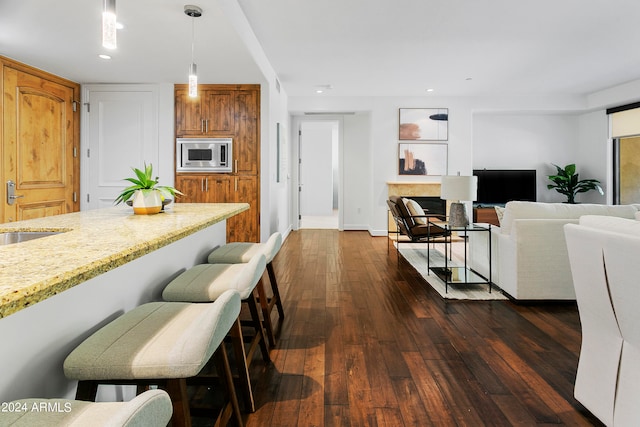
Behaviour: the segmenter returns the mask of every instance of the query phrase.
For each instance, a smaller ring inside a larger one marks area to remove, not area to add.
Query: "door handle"
[[[19,198],[24,197],[24,195],[15,195],[15,184],[12,180],[8,180],[6,184],[7,188],[6,190],[7,198],[7,204],[9,205],[13,205],[15,200]]]

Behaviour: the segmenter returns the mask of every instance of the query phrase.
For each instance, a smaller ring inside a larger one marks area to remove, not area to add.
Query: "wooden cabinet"
[[[256,143],[256,139],[259,132],[258,128],[259,118],[259,92],[255,90],[243,90],[237,92],[235,96],[235,111],[236,131],[234,141],[234,172],[237,174],[246,174],[257,175],[259,170],[260,156],[259,150],[260,146]]]
[[[246,203],[250,204],[250,209],[227,220],[227,241],[251,242],[259,240],[259,221],[260,215],[259,198],[259,180],[258,176],[222,174],[179,174],[176,178],[175,187],[185,195],[176,199],[180,203]]]
[[[484,223],[488,223],[496,226],[500,226],[496,212],[495,207],[490,207],[486,208],[473,208],[473,222]]]
[[[175,187],[186,195],[177,199],[178,202],[203,203],[228,202],[245,202],[250,204],[250,210],[227,220],[227,242],[239,241],[258,242],[260,235],[260,85],[199,85],[199,97],[189,99],[187,84],[175,85],[175,122],[176,137],[231,137],[233,141],[233,172],[229,174],[182,173],[176,174]]]
[[[230,194],[231,176],[222,174],[218,175],[212,174],[180,174],[176,176],[175,187],[184,194],[177,199],[178,202],[185,203],[206,203],[227,202],[230,198]]]
[[[260,216],[259,195],[259,180],[257,176],[235,176],[233,182],[233,188],[231,188],[231,193],[233,197],[233,201],[239,203],[249,203],[250,209],[227,220],[227,235],[229,241],[259,241],[259,221]]]
[[[232,135],[235,131],[234,91],[230,90],[200,89],[198,97],[192,98],[188,96],[188,88],[176,86],[175,95],[176,137],[201,137],[224,136]]]

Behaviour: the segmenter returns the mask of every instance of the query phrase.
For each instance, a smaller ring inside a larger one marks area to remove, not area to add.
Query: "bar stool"
[[[18,427],[51,426],[83,427],[91,425],[97,427],[132,427],[136,426],[165,427],[171,418],[172,410],[171,400],[166,392],[161,390],[149,390],[139,395],[127,402],[102,402],[98,403],[64,399],[21,399],[4,404],[8,410],[0,412],[0,425]]]
[[[167,391],[173,404],[172,426],[191,426],[191,418],[187,388],[187,379],[196,376],[213,356],[225,393],[225,404],[217,418],[222,425],[226,424],[233,414],[238,425],[243,425],[226,352],[222,343],[224,338],[234,326],[239,329],[240,294],[230,290],[220,295],[213,303],[201,304],[166,302],[154,302],[141,305],[126,313],[95,332],[71,352],[64,362],[64,372],[67,378],[79,380],[75,399],[94,401],[99,384],[137,384],[139,392],[143,387],[155,385]]]
[[[274,232],[265,243],[234,242],[226,244],[216,249],[209,254],[208,258],[208,262],[212,264],[228,264],[247,263],[258,254],[264,254],[266,258],[266,267],[268,274],[273,296],[272,298],[266,298],[266,295],[260,297],[260,302],[271,347],[275,345],[275,338],[271,321],[271,315],[274,305],[277,307],[280,321],[284,320],[285,315],[279,290],[272,262],[282,246],[282,235],[278,232]]]
[[[268,363],[270,362],[269,352],[266,341],[264,328],[259,313],[255,292],[257,288],[260,294],[261,277],[266,265],[266,257],[260,253],[249,262],[244,264],[203,264],[197,265],[187,270],[178,276],[167,285],[163,291],[162,298],[167,301],[194,302],[205,302],[216,301],[222,293],[230,289],[239,292],[242,302],[247,303],[251,316],[250,326],[252,326],[255,332],[250,341],[248,349],[245,354],[242,344],[242,339],[234,341],[234,350],[239,363],[238,368],[247,407],[251,413],[255,408],[248,370],[257,348],[261,349],[263,360]]]

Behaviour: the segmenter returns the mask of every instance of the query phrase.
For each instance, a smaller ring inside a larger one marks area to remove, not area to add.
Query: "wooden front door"
[[[74,149],[77,121],[73,106],[74,96],[74,88],[30,73],[20,67],[15,68],[5,64],[3,68],[3,85],[4,107],[2,114],[2,199],[3,205],[1,223],[67,213],[76,210],[74,200]],[[8,196],[9,180],[14,184],[14,193],[16,198],[9,200]]]

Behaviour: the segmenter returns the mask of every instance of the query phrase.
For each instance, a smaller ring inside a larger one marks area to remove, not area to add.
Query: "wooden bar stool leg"
[[[172,379],[166,381],[165,390],[169,395],[173,405],[172,427],[191,427],[191,419],[189,401],[187,391],[186,379],[182,378],[180,379]]]
[[[281,298],[272,262],[267,264],[267,269],[275,303],[277,307],[280,319],[284,319],[285,316],[284,312]]]
[[[139,395],[146,391],[150,390],[150,386],[148,385],[137,385],[136,388],[136,395]]]
[[[252,292],[249,297],[246,301],[249,307],[250,312],[252,319],[252,324],[254,327],[256,335],[254,338],[254,342],[257,342],[261,349],[262,354],[264,362],[270,362],[270,357],[263,326],[259,315],[258,308],[258,304],[256,298],[255,292]],[[252,348],[249,349],[248,359],[252,356],[253,352]],[[255,343],[251,343],[251,347],[253,347]]]
[[[228,357],[224,348],[224,346],[220,346],[214,354],[214,360],[219,376],[223,383],[223,388],[225,391],[227,403],[222,410],[220,415],[217,420],[216,425],[226,426],[230,417],[229,418],[228,409],[229,405],[239,427],[243,427],[243,422],[233,382],[233,377],[230,368]]]
[[[230,331],[231,338],[239,375],[239,377],[248,412],[255,412],[255,403],[252,390],[248,368],[248,363],[243,340],[240,322],[238,319]]]
[[[274,348],[276,344],[272,325],[269,304],[264,286],[264,282],[261,277],[256,287],[258,291],[260,305],[262,310],[263,316],[264,329],[266,330],[267,336],[269,340],[269,345]]]

